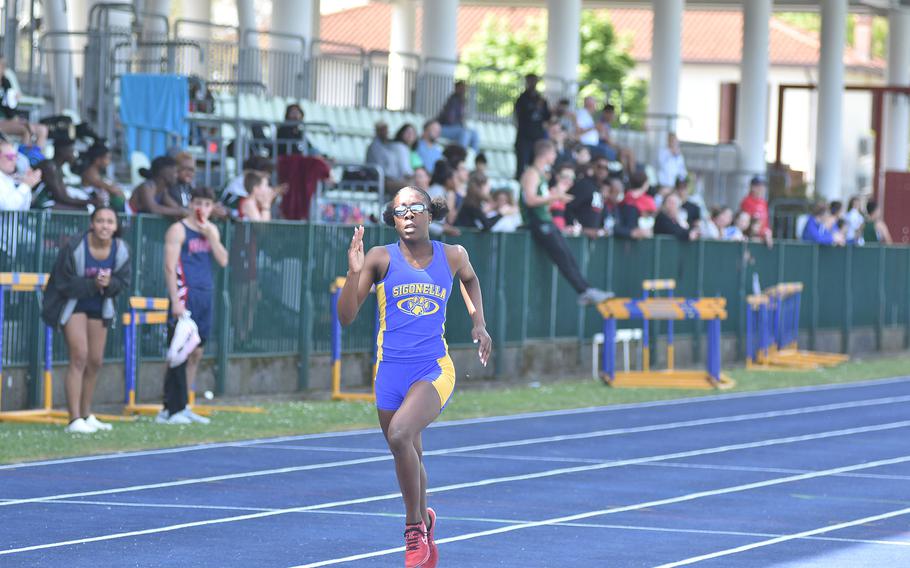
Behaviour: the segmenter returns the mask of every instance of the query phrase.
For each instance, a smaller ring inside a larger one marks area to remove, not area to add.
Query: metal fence
[[[642,279],[675,278],[679,296],[725,296],[731,309],[723,331],[738,336],[741,356],[744,351],[745,296],[750,293],[754,274],[764,286],[787,280],[805,283],[801,322],[812,347],[819,329],[842,331],[842,349],[849,350],[851,329],[855,326],[873,327],[879,349],[885,328],[898,325],[910,332],[910,247],[827,248],[799,242],[780,242],[770,249],[761,244],[703,241],[685,244],[666,237],[639,241],[574,238],[568,244],[592,284],[615,291],[620,296],[639,297]],[[216,388],[224,390],[228,363],[234,357],[299,356],[299,386],[307,387],[310,354],[330,352],[329,284],[346,270],[350,226],[280,222],[224,225],[221,232],[231,258],[227,269],[217,271],[216,325],[208,354],[217,357]],[[519,346],[530,340],[589,339],[602,326],[595,310],[578,307],[575,293],[526,233],[467,233],[446,241],[461,243],[468,250],[482,286],[488,328],[498,346]],[[48,272],[62,244],[88,226],[87,215],[52,212],[0,214],[0,271]],[[123,234],[132,254],[133,279],[131,292],[148,296],[164,296],[163,239],[169,220],[148,216],[123,218]],[[4,331],[4,365],[37,365],[40,357],[37,299],[27,293],[8,297]],[[448,309],[447,340],[451,346],[471,346],[471,321],[457,293]],[[344,335],[345,351],[369,351],[373,343],[374,319],[361,316]],[[163,331],[151,326],[142,330],[140,348],[142,357],[161,358],[164,348]],[[367,247],[394,241],[394,230],[378,225],[368,227],[364,240]],[[694,359],[700,359],[701,340],[697,327],[683,321],[677,328],[680,334],[692,334]],[[122,356],[118,330],[109,335],[106,357],[116,360]],[[66,355],[59,336],[54,345],[54,360],[64,362]],[[369,299],[363,313],[373,313],[375,306]]]

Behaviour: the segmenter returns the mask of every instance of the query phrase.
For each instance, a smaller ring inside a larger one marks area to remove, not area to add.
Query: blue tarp
[[[187,78],[183,76],[154,74],[128,74],[121,77],[120,115],[122,124],[126,132],[128,152],[141,151],[151,159],[166,153],[169,145],[174,143],[173,137],[168,137],[168,133],[179,134],[185,140],[189,131],[186,121],[189,104],[189,96]]]

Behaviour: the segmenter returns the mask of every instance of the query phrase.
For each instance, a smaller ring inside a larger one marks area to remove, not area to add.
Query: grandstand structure
[[[2,49],[29,99],[21,101],[36,114],[62,113],[87,122],[119,148],[122,170],[133,159],[120,127],[120,79],[130,73],[170,73],[198,78],[215,96],[214,112],[187,117],[198,129],[159,132],[197,152],[206,163],[205,182],[216,186],[237,171],[237,160],[255,139],[254,124],[272,136],[288,102],[300,102],[306,111],[307,137],[340,162],[362,162],[375,120],[384,119],[392,129],[406,121],[419,125],[436,114],[450,92],[458,70],[458,10],[490,3],[473,0],[390,0],[391,18],[387,50],[373,50],[320,37],[320,8],[334,3],[328,0],[271,0],[271,20],[258,22],[256,0],[202,0],[177,4],[167,0],[140,0],[112,3],[89,0],[7,0],[4,5]],[[682,144],[692,172],[697,174],[707,202],[736,202],[748,179],[766,170],[766,135],[769,120],[768,81],[769,22],[772,10],[821,11],[817,106],[814,184],[817,196],[835,200],[853,191],[842,184],[840,170],[846,148],[842,146],[846,19],[849,11],[887,15],[891,30],[885,83],[901,87],[910,83],[910,16],[899,0],[833,0],[820,3],[798,0],[733,2],[728,0],[607,1],[603,0],[500,0],[495,6],[546,8],[548,41],[544,79],[547,97],[573,99],[579,88],[577,67],[580,57],[578,33],[581,9],[622,6],[652,9],[649,103],[644,132],[619,131],[616,138],[652,164],[666,135],[680,121],[679,104],[683,14],[686,9],[724,9],[742,11],[742,56],[738,94],[735,144]],[[514,169],[514,129],[508,107],[485,108],[473,97],[469,103],[470,126],[478,130],[496,185],[507,185]],[[882,134],[881,171],[907,169],[907,133],[910,115],[905,97],[891,96],[886,100],[887,128]],[[236,10],[237,26],[214,23],[213,10]],[[496,81],[505,96],[517,95],[521,88],[518,76],[513,83]],[[499,69],[503,77],[516,75],[509,69]],[[28,18],[41,16],[38,29]],[[240,141],[228,152],[228,141]],[[205,131],[210,138],[191,137]]]

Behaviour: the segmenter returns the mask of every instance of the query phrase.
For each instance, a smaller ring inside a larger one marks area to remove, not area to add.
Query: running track
[[[439,512],[440,567],[675,566],[910,566],[910,377],[842,385],[792,389],[440,423],[425,432],[424,444],[431,487],[429,502]],[[402,565],[403,515],[390,455],[378,430],[370,430],[205,445],[0,466],[0,566],[65,566],[69,568],[109,566],[225,566],[288,567]]]

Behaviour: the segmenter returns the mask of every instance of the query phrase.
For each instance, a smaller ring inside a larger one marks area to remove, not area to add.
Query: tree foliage
[[[522,76],[529,73],[545,75],[547,24],[545,12],[538,16],[529,18],[523,27],[514,31],[509,29],[508,20],[503,16],[488,15],[477,33],[463,51],[458,75],[469,82],[476,91],[478,108],[500,116],[508,115],[511,111],[511,105],[523,87]],[[617,36],[605,10],[583,10],[581,19],[580,34],[579,95],[593,95],[602,102],[608,100],[620,110],[620,122],[638,123],[647,106],[647,83],[630,75],[635,63],[628,51],[628,40]]]

